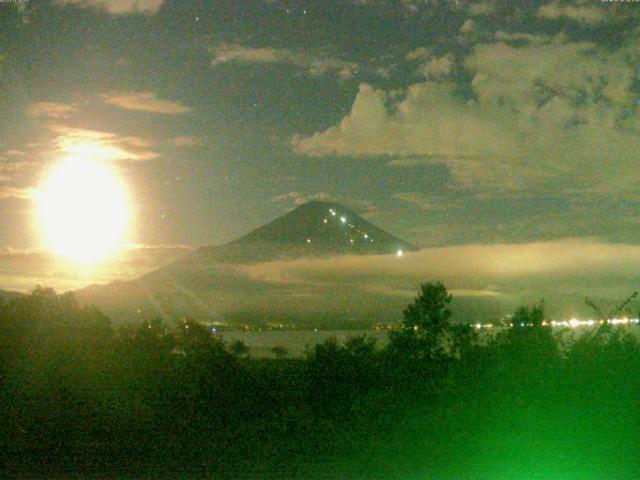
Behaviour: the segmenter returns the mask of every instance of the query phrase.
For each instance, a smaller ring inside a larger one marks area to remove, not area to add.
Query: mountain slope
[[[363,312],[383,312],[392,302],[379,295],[361,294],[356,298],[339,281],[315,283],[302,282],[298,279],[256,278],[250,273],[251,266],[265,262],[349,255],[395,255],[414,250],[414,246],[373,225],[349,209],[339,204],[314,201],[305,204],[236,240],[220,246],[204,247],[166,266],[131,281],[119,281],[106,285],[95,285],[76,292],[77,297],[84,303],[94,303],[111,313],[130,318],[133,311],[138,315],[157,314],[167,317],[195,316],[219,320],[231,313],[250,312],[255,316],[273,316],[278,317],[296,315],[308,316],[312,311],[320,315],[334,314],[340,312],[352,317]]]
[[[0,302],[7,302],[13,299],[25,295],[22,293],[13,291],[5,290],[0,290]]]
[[[323,256],[353,254],[360,255],[386,254],[416,250],[414,246],[396,237],[377,227],[346,207],[335,203],[313,201],[304,204],[286,214],[238,239],[221,246],[205,247],[199,250],[196,256],[223,261],[246,263],[278,259],[290,259],[308,256]]]

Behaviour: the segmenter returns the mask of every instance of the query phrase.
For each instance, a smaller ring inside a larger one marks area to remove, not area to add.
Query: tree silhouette
[[[530,306],[532,307],[521,306],[517,308],[512,318],[513,328],[534,327],[541,327],[545,319],[544,306],[544,302],[542,301],[536,305]]]
[[[490,447],[508,455],[513,444],[551,445],[540,452],[552,455],[557,445],[573,440],[593,425],[593,444],[616,444],[632,460],[637,439],[638,411],[633,408],[640,386],[636,368],[640,359],[640,344],[629,330],[612,326],[603,334],[581,336],[561,349],[546,322],[543,303],[518,308],[513,318],[518,325],[476,344],[477,330],[466,324],[453,322],[449,308],[451,297],[441,283],[422,284],[419,294],[405,310],[401,329],[394,333],[392,346],[399,357],[375,348],[375,340],[367,336],[351,337],[342,343],[333,337],[309,350],[305,359],[236,358],[242,344],[228,345],[205,324],[187,319],[168,326],[159,318],[112,330],[107,317],[94,307],[81,307],[71,295],[56,295],[46,288],[0,305],[0,454],[0,472],[5,464],[16,471],[10,478],[44,478],[74,476],[79,469],[95,468],[97,474],[108,477],[123,469],[134,479],[149,471],[188,478],[205,465],[213,478],[243,478],[259,467],[265,478],[288,477],[287,465],[318,462],[318,457],[348,459],[351,470],[359,460],[366,461],[366,474],[391,461],[400,462],[398,452],[415,454],[420,463],[431,450],[430,462],[450,465],[450,456],[467,459],[469,443],[494,442]],[[486,437],[486,419],[501,418],[495,440]],[[373,436],[386,439],[394,437],[389,447],[369,441]],[[285,356],[285,347],[273,347],[274,356]],[[610,464],[610,450],[602,455],[602,466]]]
[[[540,376],[548,373],[557,363],[560,358],[560,352],[558,342],[554,337],[551,326],[545,323],[546,318],[543,300],[537,304],[530,307],[522,306],[517,308],[512,318],[512,327],[496,338],[500,351],[506,355],[506,359],[513,365],[517,365],[518,375],[525,376],[523,372],[530,368],[539,375],[526,374],[526,379],[540,381]]]
[[[285,358],[289,353],[287,349],[283,346],[279,345],[272,347],[271,351],[276,358]]]
[[[421,358],[442,359],[445,354],[445,335],[451,328],[450,320],[452,313],[449,307],[452,297],[442,282],[428,282],[421,285],[419,294],[411,304],[407,306],[403,313],[402,328],[398,331],[392,331],[390,335],[391,349],[399,353]]]
[[[246,343],[241,340],[235,340],[229,347],[232,354],[237,357],[242,357],[248,355],[250,349],[246,344]]]

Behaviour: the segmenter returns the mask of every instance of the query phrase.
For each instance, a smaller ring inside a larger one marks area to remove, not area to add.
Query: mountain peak
[[[297,207],[291,211],[267,224],[228,244],[235,247],[248,247],[257,245],[274,247],[289,252],[289,256],[340,254],[384,254],[415,250],[414,246],[373,225],[349,208],[334,202],[314,200]]]
[[[369,222],[349,208],[334,202],[312,201],[299,206],[289,212],[235,240],[223,245],[204,247],[135,280],[86,289],[78,293],[85,303],[93,303],[130,314],[142,310],[180,317],[187,315],[201,315],[205,318],[238,310],[238,296],[242,295],[242,306],[247,311],[266,312],[277,316],[289,311],[295,304],[294,315],[298,310],[307,313],[306,298],[286,294],[292,287],[260,280],[255,281],[231,265],[248,265],[264,262],[302,258],[336,257],[342,255],[370,255],[395,254],[416,249],[412,245],[394,236]],[[344,293],[338,290],[335,299],[340,302]]]

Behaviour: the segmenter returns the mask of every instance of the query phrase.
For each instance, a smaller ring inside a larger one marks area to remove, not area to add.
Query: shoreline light
[[[583,327],[591,327],[605,324],[604,320],[597,321],[592,319],[585,320],[581,320],[574,318],[570,318],[572,319],[559,321],[555,320],[550,321],[544,320],[541,326],[560,327],[575,329]],[[621,318],[615,318],[605,321],[609,325],[636,325],[640,324],[640,319],[632,319],[625,317]],[[480,323],[476,323],[472,326],[477,329],[492,328],[497,325],[489,323],[482,324]],[[522,323],[520,327],[531,327],[534,325]],[[513,328],[514,323],[509,323],[504,326]]]

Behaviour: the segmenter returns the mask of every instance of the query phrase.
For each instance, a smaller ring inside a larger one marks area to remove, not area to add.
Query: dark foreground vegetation
[[[630,326],[614,328],[604,325],[574,339],[559,340],[545,325],[542,306],[518,309],[513,327],[481,343],[472,328],[450,323],[449,298],[443,285],[429,282],[404,313],[403,328],[392,333],[388,347],[379,350],[367,337],[353,338],[343,345],[330,340],[316,347],[303,359],[290,359],[283,352],[274,359],[252,359],[241,345],[227,345],[203,326],[189,320],[169,327],[159,320],[131,328],[112,329],[109,319],[94,308],[80,308],[72,297],[41,289],[0,307],[0,467],[7,478],[157,478],[524,479],[640,479],[640,347]]]

